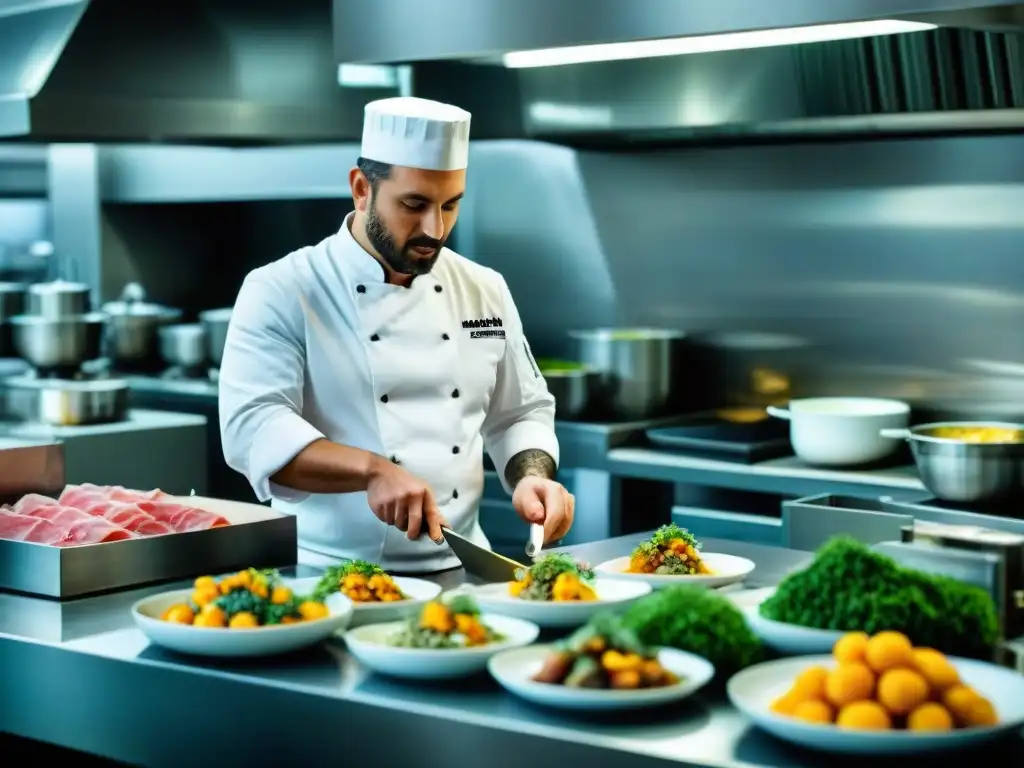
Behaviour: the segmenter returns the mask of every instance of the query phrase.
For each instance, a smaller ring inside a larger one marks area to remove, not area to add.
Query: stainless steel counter
[[[166,586],[61,604],[0,594],[0,731],[40,740],[141,766],[314,765],[368,761],[377,766],[521,768],[523,764],[651,767],[674,766],[805,768],[855,764],[790,748],[755,730],[727,704],[719,689],[709,690],[674,708],[626,716],[578,717],[536,708],[506,695],[487,676],[445,684],[409,685],[370,675],[338,643],[284,658],[233,663],[189,659],[153,648],[131,624],[128,607],[141,596],[177,586]],[[707,548],[751,557],[759,565],[748,585],[769,586],[810,558],[809,553],[722,541],[707,541]],[[624,554],[642,537],[630,536],[571,549],[578,557],[595,562]],[[1018,766],[1024,741],[1014,737],[999,749],[985,750],[985,761],[992,766]],[[440,579],[449,587],[462,581],[462,572],[449,572]],[[885,768],[890,762],[873,760],[874,768]]]

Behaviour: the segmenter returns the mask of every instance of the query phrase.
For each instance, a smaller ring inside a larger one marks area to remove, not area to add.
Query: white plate
[[[811,628],[767,619],[759,614],[760,605],[752,605],[741,609],[751,630],[759,637],[762,643],[774,650],[777,654],[792,656],[799,655],[830,654],[836,642],[847,633],[842,631]]]
[[[491,584],[472,587],[462,587],[459,591],[472,596],[484,611],[526,620],[545,628],[555,629],[574,628],[587,623],[594,614],[606,611],[618,612],[652,591],[651,585],[642,582],[599,578],[594,581],[594,588],[599,599],[594,601],[580,601],[550,602],[519,599],[510,595],[508,583]]]
[[[581,711],[617,711],[646,708],[676,702],[696,692],[711,680],[715,671],[712,664],[701,657],[675,649],[663,648],[658,651],[658,659],[664,667],[680,677],[680,683],[670,686],[638,690],[615,690],[575,688],[536,682],[532,678],[541,668],[543,663],[556,646],[540,645],[506,651],[496,655],[488,662],[488,669],[501,686],[510,692],[533,703],[556,708]]]
[[[331,596],[326,602],[330,616],[321,619],[290,624],[244,629],[196,627],[164,621],[159,618],[172,605],[188,602],[193,590],[189,589],[158,594],[138,601],[132,608],[132,615],[136,625],[152,643],[181,653],[214,657],[253,657],[273,655],[290,652],[322,642],[338,631],[346,628],[352,615],[352,603],[342,595]]]
[[[367,603],[353,602],[353,615],[348,627],[352,628],[369,624],[397,621],[419,613],[424,605],[438,596],[442,590],[440,585],[420,579],[394,576],[393,579],[400,590],[411,599],[388,603]],[[297,594],[311,593],[320,581],[319,577],[289,580],[289,584]]]
[[[443,680],[467,676],[483,671],[492,656],[502,651],[527,645],[535,641],[540,631],[537,625],[518,619],[483,613],[481,619],[486,625],[506,639],[500,642],[468,648],[437,649],[404,648],[390,645],[389,640],[404,628],[405,622],[366,625],[346,632],[345,640],[351,654],[372,671],[392,677],[420,680]]]
[[[779,739],[805,747],[838,754],[899,755],[955,749],[993,740],[1024,725],[1024,677],[1012,670],[977,661],[951,658],[963,681],[988,698],[996,708],[1000,721],[997,726],[936,733],[896,731],[876,732],[841,729],[835,726],[805,723],[769,712],[770,703],[790,689],[797,675],[810,666],[819,665],[831,668],[836,664],[830,656],[806,656],[768,662],[753,666],[736,674],[728,681],[727,692],[731,702],[757,725]]]
[[[656,590],[679,584],[709,587],[718,587],[740,582],[755,569],[755,564],[746,558],[720,553],[701,553],[701,557],[713,571],[713,575],[672,575],[638,574],[626,572],[631,558],[626,556],[607,561],[596,566],[595,570],[599,575],[618,579],[639,581],[649,584]]]

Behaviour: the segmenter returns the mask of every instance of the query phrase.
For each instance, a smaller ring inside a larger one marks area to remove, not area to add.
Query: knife
[[[538,524],[532,524],[530,527],[530,537],[525,549],[526,555],[532,560],[536,560],[542,553],[544,542],[545,531],[543,526]]]
[[[443,534],[446,541],[460,560],[467,573],[489,583],[496,583],[514,581],[517,570],[529,568],[524,565],[478,545],[448,528],[442,528]]]

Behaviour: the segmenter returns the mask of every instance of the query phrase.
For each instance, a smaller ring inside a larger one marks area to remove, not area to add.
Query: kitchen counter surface
[[[524,762],[543,765],[632,766],[675,766],[806,768],[813,766],[863,765],[863,760],[849,761],[793,749],[756,730],[728,705],[720,689],[708,690],[676,707],[639,714],[580,717],[542,710],[510,697],[486,676],[445,684],[409,685],[370,675],[336,643],[284,658],[238,662],[193,660],[154,648],[132,625],[128,607],[140,597],[180,586],[164,586],[63,603],[0,594],[0,730],[142,766],[271,765],[372,761],[375,766],[521,767]],[[708,539],[706,549],[749,557],[758,564],[747,586],[769,586],[810,559],[809,553]],[[635,535],[569,549],[580,559],[597,562],[627,553],[642,536]],[[1018,765],[1024,741],[1016,737],[984,753],[990,767]],[[458,570],[439,577],[446,587],[458,585],[464,576]],[[883,768],[891,763],[872,759],[873,768]],[[312,575],[313,570],[300,567],[295,575]],[[915,762],[904,758],[897,763],[905,768]]]

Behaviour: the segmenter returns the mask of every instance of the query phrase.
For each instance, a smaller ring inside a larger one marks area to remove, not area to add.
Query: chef
[[[546,541],[561,539],[572,525],[574,498],[554,479],[560,451],[553,425],[554,403],[533,357],[508,286],[499,274],[446,248],[465,189],[471,114],[453,106],[404,96],[366,105],[360,158],[349,174],[354,209],[336,234],[249,273],[236,299],[220,369],[218,406],[225,461],[248,479],[258,497],[297,518],[300,562],[321,565],[344,558],[368,559],[400,572],[436,571],[461,565],[443,539],[443,525],[487,547],[477,514],[484,484],[483,449],[488,451],[520,519],[544,525]]]

